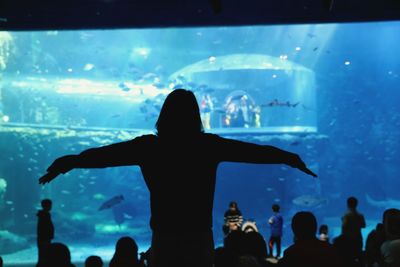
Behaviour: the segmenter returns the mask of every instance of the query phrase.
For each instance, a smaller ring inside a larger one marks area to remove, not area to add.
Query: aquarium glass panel
[[[363,231],[364,239],[382,218],[383,211],[388,208],[400,208],[399,152],[400,146],[400,22],[390,22],[226,27],[49,31],[0,32],[0,254],[7,263],[36,262],[36,228],[41,199],[50,198],[53,203],[51,214],[55,229],[55,241],[70,245],[73,262],[83,262],[86,257],[93,254],[101,255],[105,261],[110,260],[118,237],[129,235],[138,242],[140,251],[147,251],[151,240],[149,194],[138,166],[98,169],[75,169],[44,186],[38,184],[39,177],[46,173],[46,169],[58,156],[76,154],[86,149],[129,140],[143,134],[154,133],[156,121],[165,97],[178,87],[192,90],[197,98],[205,131],[238,140],[276,146],[299,154],[318,178],[314,179],[286,165],[267,165],[222,162],[218,169],[213,215],[213,228],[216,247],[223,244],[224,215],[230,201],[236,201],[246,221],[254,221],[261,234],[268,240],[271,232],[268,221],[272,213],[271,206],[275,203],[280,205],[284,221],[282,245],[285,249],[292,243],[291,218],[297,211],[308,210],[315,214],[319,224],[328,224],[330,240],[341,233],[341,218],[346,211],[346,200],[350,195],[359,198],[359,210],[365,215],[367,226]],[[178,230],[181,224],[191,224],[182,218],[174,218]]]

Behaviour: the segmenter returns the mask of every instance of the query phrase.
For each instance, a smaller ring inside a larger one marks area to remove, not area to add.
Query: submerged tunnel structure
[[[200,102],[200,110],[208,100],[212,104],[206,112],[210,112],[210,130],[220,133],[227,132],[263,133],[278,133],[317,132],[316,120],[317,116],[316,103],[315,76],[313,71],[299,64],[288,60],[286,55],[278,57],[260,54],[232,54],[220,56],[213,56],[186,66],[171,75],[170,80],[174,82],[177,87],[181,86],[192,88]],[[239,122],[233,123],[233,117],[239,117]],[[231,117],[231,123],[227,122],[227,117]],[[240,120],[240,116],[245,117]]]

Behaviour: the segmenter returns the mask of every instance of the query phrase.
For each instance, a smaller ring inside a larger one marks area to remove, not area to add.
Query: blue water
[[[36,212],[42,198],[53,199],[52,216],[56,231],[56,240],[75,248],[100,247],[98,254],[108,258],[119,236],[128,235],[136,239],[142,251],[146,250],[150,242],[149,215],[149,195],[138,167],[130,167],[89,170],[74,170],[43,187],[36,182],[55,157],[125,140],[153,131],[160,106],[168,93],[180,86],[193,90],[200,104],[203,96],[209,94],[213,105],[207,131],[246,141],[273,145],[298,153],[320,178],[314,179],[283,165],[221,164],[218,170],[213,216],[215,241],[218,246],[223,242],[223,215],[230,201],[236,200],[245,219],[254,219],[265,238],[269,238],[268,220],[273,202],[279,204],[284,218],[283,247],[290,245],[293,238],[290,227],[290,219],[299,210],[310,210],[316,215],[319,224],[328,224],[331,238],[340,234],[341,216],[346,212],[346,198],[353,195],[359,199],[359,209],[367,218],[367,229],[363,230],[364,237],[380,221],[384,210],[390,207],[400,208],[398,165],[400,142],[400,51],[400,22],[205,28],[77,31],[0,32],[0,237],[12,245],[0,248],[0,253],[11,263],[35,261]],[[226,123],[229,106],[238,109],[245,94],[249,118],[247,123],[231,120]],[[112,209],[97,211],[104,201],[120,194],[126,199]],[[80,261],[85,257],[73,250],[73,259]],[[191,223],[177,218],[176,225]],[[258,125],[255,117],[257,111],[260,117]]]

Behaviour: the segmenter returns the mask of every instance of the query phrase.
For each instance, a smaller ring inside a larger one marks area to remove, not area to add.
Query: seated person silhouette
[[[293,245],[292,245],[284,251],[284,257],[280,260],[278,265],[284,267],[335,267],[342,266],[335,249],[332,245],[324,241],[318,240],[316,236],[317,228],[317,222],[315,216],[310,212],[302,211],[297,213],[293,216],[291,225],[295,240]]]
[[[231,201],[229,205],[229,209],[224,213],[224,220],[223,231],[225,235],[229,234],[230,231],[240,230],[243,222],[243,217],[241,212],[238,207],[237,203],[235,201]]]
[[[56,159],[47,170],[49,172],[39,179],[39,183],[44,184],[56,178],[59,174],[67,172],[75,168],[101,168],[134,165],[140,166],[145,182],[150,192],[150,201],[151,213],[150,226],[152,230],[151,259],[153,267],[175,266],[208,267],[213,266],[213,257],[214,245],[212,231],[212,214],[217,168],[220,162],[242,162],[264,164],[286,164],[316,177],[314,173],[307,168],[305,164],[297,154],[291,153],[272,146],[255,144],[224,138],[214,134],[205,133],[202,126],[198,103],[193,93],[183,89],[176,89],[168,95],[161,109],[156,125],[156,134],[142,135],[131,140],[97,148],[88,149],[77,155],[68,155]],[[183,219],[190,223],[182,224],[177,229],[176,221]]]

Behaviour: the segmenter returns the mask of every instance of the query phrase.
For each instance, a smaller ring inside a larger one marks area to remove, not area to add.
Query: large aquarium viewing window
[[[84,128],[99,127],[146,131],[152,130],[162,103],[166,95],[176,88],[186,88],[194,91],[200,104],[204,126],[208,131],[221,133],[230,132],[266,133],[271,132],[317,132],[316,117],[317,112],[314,70],[295,62],[301,55],[301,46],[283,49],[278,55],[272,48],[280,46],[278,38],[267,45],[256,44],[250,49],[231,49],[222,45],[224,38],[234,38],[236,33],[247,32],[246,28],[206,28],[192,29],[122,30],[100,31],[63,31],[3,33],[5,57],[12,53],[16,62],[10,60],[2,81],[3,122],[15,126],[30,125],[36,127],[80,127]],[[163,38],[163,43],[158,43],[158,38]],[[164,35],[170,35],[166,40]]]
[[[118,237],[130,235],[138,242],[140,251],[147,251],[151,238],[149,223],[149,194],[138,167],[74,170],[46,186],[39,186],[38,179],[54,159],[64,154],[75,154],[85,149],[130,140],[141,134],[152,133],[165,97],[176,88],[191,89],[197,98],[205,131],[244,141],[273,145],[299,154],[320,178],[314,179],[285,166],[226,163],[219,165],[213,215],[215,246],[223,243],[223,217],[230,201],[236,201],[245,219],[254,221],[267,241],[270,233],[268,222],[272,204],[279,203],[284,219],[283,247],[290,246],[293,236],[290,227],[290,219],[297,211],[306,210],[315,213],[319,224],[328,224],[331,238],[340,234],[341,216],[346,212],[346,197],[355,196],[359,199],[359,209],[367,218],[367,227],[363,231],[364,239],[382,218],[382,212],[389,207],[400,208],[399,183],[400,115],[400,22],[393,22],[225,27],[183,28],[0,32],[0,254],[7,263],[31,263],[36,261],[36,215],[41,199],[50,198],[53,202],[52,216],[55,228],[55,240],[69,244],[74,262],[83,262],[88,252],[110,259]],[[106,209],[100,208],[103,203],[114,198],[121,200],[114,206]],[[186,223],[176,218],[177,224]]]

